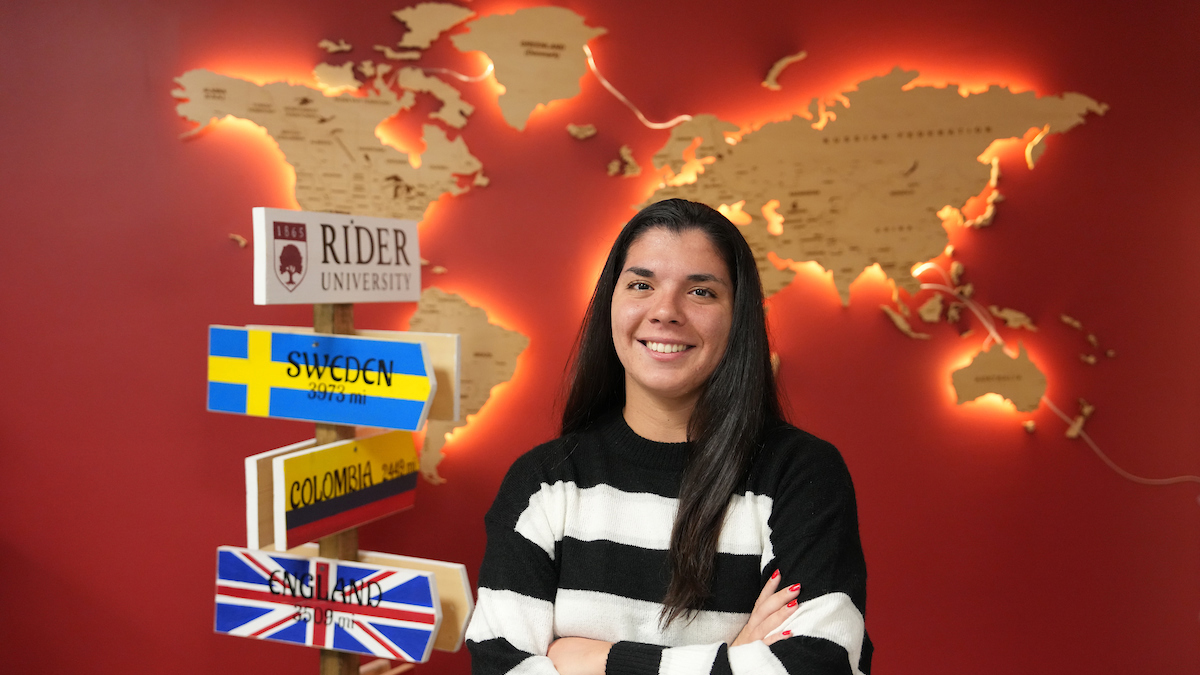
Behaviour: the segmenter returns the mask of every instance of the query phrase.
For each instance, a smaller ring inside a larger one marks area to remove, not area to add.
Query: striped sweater
[[[607,661],[608,675],[657,675],[828,673],[868,674],[872,648],[864,628],[866,577],[851,479],[839,452],[829,444],[786,424],[769,432],[744,484],[731,500],[719,541],[711,596],[690,621],[685,615],[662,630],[659,619],[669,578],[665,562],[688,444],[654,443],[635,434],[616,411],[584,431],[539,446],[514,462],[485,518],[487,546],[479,577],[478,602],[466,636],[475,674],[557,675],[546,651],[555,637],[574,636],[614,642]],[[802,583],[798,609],[777,630],[792,630],[792,636],[767,646],[760,642],[728,647],[746,622],[761,589],[776,568],[782,573],[781,586]]]

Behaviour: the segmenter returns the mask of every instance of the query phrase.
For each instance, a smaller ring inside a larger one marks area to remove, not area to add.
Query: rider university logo
[[[277,222],[273,224],[276,276],[289,292],[295,289],[302,281],[308,269],[307,240],[306,225],[302,223]]]

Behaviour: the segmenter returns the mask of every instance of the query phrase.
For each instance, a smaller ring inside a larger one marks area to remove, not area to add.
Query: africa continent
[[[654,157],[655,166],[666,172],[667,182],[653,194],[653,200],[678,197],[734,208],[732,213],[754,251],[767,296],[778,292],[793,279],[792,264],[813,261],[829,272],[844,305],[850,303],[849,285],[867,268],[876,264],[900,287],[915,295],[920,283],[909,273],[913,266],[942,254],[948,240],[938,213],[948,206],[956,214],[967,200],[994,182],[994,167],[977,159],[995,139],[1022,138],[1032,127],[1060,134],[1082,123],[1087,113],[1103,114],[1108,107],[1078,93],[1044,97],[993,86],[983,93],[961,96],[956,86],[906,88],[919,74],[897,68],[887,75],[863,81],[829,109],[814,100],[809,109],[812,120],[799,117],[763,125],[730,146],[724,136],[738,127],[704,114],[674,128],[670,139]],[[781,262],[778,267],[767,257],[770,252]],[[684,171],[697,172],[692,183]]]

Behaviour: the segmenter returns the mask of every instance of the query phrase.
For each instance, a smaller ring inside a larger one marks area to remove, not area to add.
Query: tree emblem
[[[283,247],[279,257],[280,268],[279,273],[288,275],[288,280],[284,283],[289,286],[294,286],[297,282],[294,280],[293,275],[303,273],[303,258],[298,248],[293,244],[288,244]]]
[[[277,278],[288,292],[295,290],[302,282],[308,270],[307,235],[307,224],[275,221],[272,225],[275,259],[275,273]]]

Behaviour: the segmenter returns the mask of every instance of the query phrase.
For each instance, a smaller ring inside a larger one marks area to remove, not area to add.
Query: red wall
[[[317,40],[343,37],[363,49],[400,38],[390,2],[216,2],[5,3],[0,9],[3,223],[0,305],[6,325],[0,353],[0,552],[5,670],[24,672],[316,673],[315,651],[212,634],[214,547],[245,542],[242,457],[305,438],[312,426],[204,412],[206,324],[310,323],[307,308],[251,305],[251,252],[231,244],[228,232],[249,236],[251,206],[293,206],[288,172],[277,149],[258,132],[230,124],[181,143],[189,126],[173,112],[172,78],[194,67],[270,77],[303,77],[320,58]],[[1091,3],[1006,2],[747,3],[608,1],[564,3],[610,32],[591,43],[605,75],[654,119],[707,111],[746,125],[784,117],[808,100],[901,65],[938,80],[1012,83],[1047,95],[1076,90],[1111,105],[1109,113],[1050,141],[1036,171],[1007,165],[994,227],[951,234],[982,301],[1026,310],[1043,329],[1023,339],[1050,378],[1049,397],[1072,411],[1079,395],[1098,406],[1086,429],[1119,465],[1145,477],[1196,474],[1200,314],[1194,311],[1200,241],[1191,189],[1200,177],[1198,5],[1182,1],[1114,12]],[[840,446],[855,477],[870,578],[869,624],[879,673],[1178,672],[1200,668],[1200,541],[1196,483],[1153,488],[1128,482],[1105,466],[1043,407],[1034,416],[1040,430],[1028,436],[1013,412],[988,404],[954,405],[946,365],[967,348],[946,328],[924,343],[903,338],[878,312],[889,291],[878,283],[862,283],[844,310],[828,285],[796,283],[770,301],[772,326],[795,421]],[[523,134],[505,126],[487,85],[462,87],[477,110],[464,134],[493,184],[437,203],[422,227],[422,254],[449,269],[436,283],[487,308],[496,321],[532,338],[514,377],[447,448],[441,487],[420,485],[417,508],[362,529],[363,547],[464,562],[474,577],[483,547],[481,517],[512,458],[553,434],[552,406],[567,351],[603,250],[655,180],[607,178],[602,168],[626,142],[645,165],[667,132],[646,130],[589,75],[579,97],[533,116]],[[1061,311],[1080,318],[1120,354],[1094,367],[1080,364],[1081,336],[1057,322]],[[359,306],[359,327],[403,328],[411,306]],[[774,60],[803,47],[811,57],[785,72],[779,94],[757,84]],[[436,655],[420,673],[466,673],[466,652]],[[566,122],[597,122],[600,136],[581,144],[562,133]],[[427,61],[469,69],[475,64],[442,43]],[[518,3],[478,0],[471,6],[486,14]]]

